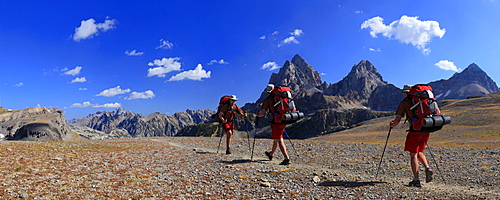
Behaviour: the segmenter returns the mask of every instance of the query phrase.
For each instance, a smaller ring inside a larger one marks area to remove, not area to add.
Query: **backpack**
[[[286,86],[281,85],[275,87],[271,92],[271,97],[274,101],[275,114],[273,112],[273,123],[280,124],[290,124],[295,122],[304,117],[304,113],[297,111],[292,97],[290,88]]]
[[[445,125],[451,123],[451,117],[449,116],[442,115],[436,101],[431,87],[425,84],[418,84],[411,87],[409,92],[411,101],[414,105],[409,109],[416,113],[416,117],[411,119],[411,124],[410,131],[415,132],[434,132],[441,129]]]
[[[211,115],[211,118],[220,123],[221,121],[222,120],[218,117],[220,112],[221,112],[221,108],[226,105],[229,105],[229,100],[231,97],[231,95],[224,95],[226,96],[222,96],[219,101],[219,105],[218,105],[216,114]],[[229,109],[228,111],[230,111]],[[224,114],[225,116],[225,113]]]

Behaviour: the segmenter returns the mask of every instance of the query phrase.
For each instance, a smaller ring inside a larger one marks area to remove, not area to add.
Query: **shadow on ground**
[[[326,181],[321,183],[320,182],[319,186],[336,187],[343,187],[350,188],[366,186],[373,186],[376,184],[383,184],[388,182],[372,181],[366,182],[348,181]]]
[[[259,162],[266,161],[264,160],[256,160],[254,159],[253,161],[249,159],[235,159],[237,160],[225,161],[219,161],[220,163],[229,164],[239,164],[244,163]]]

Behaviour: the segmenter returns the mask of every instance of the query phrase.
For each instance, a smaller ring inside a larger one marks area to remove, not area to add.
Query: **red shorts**
[[[404,149],[405,151],[409,151],[411,153],[416,153],[424,151],[425,148],[430,136],[430,133],[422,133],[408,132],[407,137],[405,143],[405,147]]]
[[[283,138],[285,127],[286,129],[286,124],[271,124],[272,133],[271,135],[271,139],[279,139]]]
[[[223,128],[225,132],[234,131],[234,123],[225,123],[227,124],[223,124]]]

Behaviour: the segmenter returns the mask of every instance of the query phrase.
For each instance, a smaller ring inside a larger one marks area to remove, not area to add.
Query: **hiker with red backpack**
[[[419,170],[419,161],[425,168],[426,182],[431,182],[433,173],[423,152],[430,137],[430,133],[441,129],[443,125],[451,123],[451,118],[448,116],[441,115],[440,111],[436,102],[430,86],[422,84],[412,86],[410,85],[404,85],[402,92],[405,98],[404,100],[400,102],[396,111],[396,117],[390,123],[390,127],[391,129],[399,124],[402,118],[406,115],[406,120],[410,121],[410,128],[407,135],[405,143],[405,151],[410,151],[410,162],[413,175],[413,179],[408,185],[412,187],[421,187],[418,170]]]
[[[265,154],[271,161],[273,159],[273,155],[277,148],[279,147],[284,158],[280,165],[287,165],[291,164],[291,163],[283,138],[285,130],[287,124],[295,122],[300,119],[304,117],[304,113],[296,111],[295,105],[291,96],[291,92],[289,87],[283,86],[276,86],[276,87],[272,84],[268,84],[265,90],[268,96],[263,102],[261,107],[261,111],[257,115],[257,117],[263,117],[268,112],[272,115],[271,128],[271,139],[273,139],[273,145],[271,151],[266,151]]]
[[[238,100],[235,95],[230,95],[232,96],[225,96],[221,98],[220,104],[218,108],[217,116],[218,120],[222,125],[223,129],[226,134],[226,154],[231,154],[230,144],[231,142],[231,138],[234,132],[235,125],[234,124],[234,120],[236,116],[236,114],[238,114],[242,117],[246,117],[248,115],[247,114],[243,112],[241,108],[234,103]]]

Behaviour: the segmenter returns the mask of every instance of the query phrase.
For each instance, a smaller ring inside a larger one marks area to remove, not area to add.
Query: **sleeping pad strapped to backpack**
[[[274,106],[276,113],[273,113],[273,123],[282,124],[290,124],[295,122],[304,117],[304,113],[297,111],[292,97],[290,87],[280,85],[275,87],[274,88],[271,93],[271,96],[274,101]]]
[[[416,132],[433,132],[441,129],[445,125],[451,123],[451,117],[449,116],[442,115],[436,101],[431,87],[427,85],[423,84],[417,84],[410,88],[410,94],[413,105],[410,109],[417,115],[411,121],[412,124],[409,131]]]

